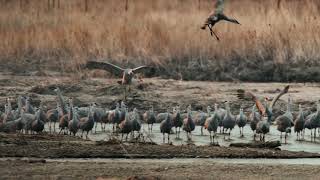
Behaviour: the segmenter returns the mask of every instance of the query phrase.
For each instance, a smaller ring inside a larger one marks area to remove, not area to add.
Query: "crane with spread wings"
[[[274,97],[270,103],[265,107],[264,106],[257,96],[252,93],[253,92],[245,91],[238,91],[238,93],[237,95],[239,99],[243,99],[252,100],[255,104],[259,112],[262,116],[266,116],[270,119],[269,120],[272,118],[273,114],[273,108],[276,103],[279,99],[280,97],[287,93],[290,87],[288,84],[278,95]],[[267,98],[264,100],[268,101],[271,100]]]
[[[129,87],[129,92],[130,90],[130,86],[134,80],[135,74],[140,73],[149,73],[149,75],[151,71],[153,73],[154,69],[150,67],[146,66],[140,66],[132,69],[130,68],[123,68],[113,64],[107,62],[89,61],[88,61],[84,67],[88,69],[98,69],[107,71],[111,73],[116,76],[120,76],[122,78],[118,83],[124,86],[125,86],[124,93],[124,99],[126,99],[126,95],[127,87]],[[140,83],[142,80],[143,79],[139,79]]]
[[[222,20],[224,20],[232,23],[239,24],[240,24],[236,19],[230,18],[225,15],[224,16],[223,10],[224,12],[224,0],[215,0],[214,10],[210,13],[209,17],[207,18],[205,22],[201,27],[201,29],[205,30],[207,26],[209,28],[211,36],[213,36],[214,35],[218,41],[220,40],[216,33],[212,30],[213,26],[218,22]]]

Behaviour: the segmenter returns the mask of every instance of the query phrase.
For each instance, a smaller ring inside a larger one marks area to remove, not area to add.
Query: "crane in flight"
[[[134,68],[123,68],[116,65],[112,64],[108,62],[88,61],[84,67],[88,69],[98,69],[107,71],[111,73],[116,76],[120,76],[123,78],[117,82],[125,87],[124,92],[124,99],[126,99],[126,94],[127,88],[129,85],[129,92],[130,90],[130,85],[133,83],[135,74],[138,73],[154,73],[154,68],[153,68],[146,66],[141,66]],[[139,81],[142,81],[142,79],[139,79]]]
[[[224,16],[223,10],[224,12],[224,0],[215,0],[214,10],[210,13],[209,17],[207,18],[205,22],[201,27],[201,29],[205,30],[207,26],[209,28],[211,36],[213,36],[214,35],[218,41],[220,40],[216,33],[212,30],[213,26],[218,22],[222,20],[224,20],[232,23],[239,24],[240,24],[236,19],[230,18],[225,15]]]

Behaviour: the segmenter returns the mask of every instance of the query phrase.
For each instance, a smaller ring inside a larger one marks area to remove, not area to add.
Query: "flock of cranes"
[[[136,108],[129,112],[127,107],[124,102],[116,103],[116,107],[112,110],[108,110],[104,108],[98,107],[96,103],[91,103],[89,107],[75,107],[73,103],[73,99],[69,98],[67,104],[59,88],[56,89],[57,97],[57,107],[46,111],[41,101],[39,108],[33,107],[28,96],[27,98],[20,96],[17,99],[17,108],[12,110],[11,99],[8,97],[5,107],[5,112],[1,113],[0,120],[0,131],[10,133],[40,133],[44,131],[45,123],[48,123],[49,133],[68,134],[75,136],[80,133],[82,138],[85,132],[87,138],[90,131],[97,132],[97,124],[100,123],[102,131],[106,131],[106,124],[109,123],[113,125],[112,132],[116,134],[121,134],[121,141],[126,134],[126,141],[130,132],[134,138],[137,131],[136,138],[143,137],[141,132],[142,123],[148,124],[148,133],[152,133],[154,123],[160,123],[160,131],[163,136],[163,141],[165,144],[167,135],[167,142],[170,143],[170,134],[175,134],[176,138],[180,138],[181,129],[186,132],[187,140],[192,140],[192,134],[196,126],[201,126],[201,135],[204,127],[210,134],[210,142],[214,144],[219,128],[224,137],[230,139],[231,132],[237,124],[240,130],[240,136],[243,137],[243,128],[249,123],[253,134],[254,140],[256,140],[256,135],[260,135],[260,141],[265,141],[265,136],[270,130],[270,124],[276,124],[277,130],[281,132],[280,139],[282,139],[282,133],[284,133],[285,144],[292,127],[297,134],[297,139],[300,140],[304,138],[304,128],[311,129],[311,140],[315,142],[317,130],[320,128],[320,103],[317,101],[317,111],[313,113],[304,112],[300,104],[299,107],[299,113],[295,118],[291,112],[292,101],[290,95],[288,95],[287,109],[285,113],[275,118],[273,118],[272,110],[272,106],[268,106],[269,99],[265,98],[264,104],[260,102],[258,98],[249,92],[244,92],[241,96],[249,96],[255,103],[248,117],[241,107],[238,115],[233,115],[230,108],[229,102],[225,102],[225,108],[218,107],[215,103],[213,111],[209,105],[206,112],[198,111],[193,111],[190,104],[186,109],[186,113],[182,112],[179,105],[173,108],[168,107],[167,112],[155,114],[153,107],[143,113],[139,113]],[[280,97],[288,92],[288,85],[279,95],[274,98],[271,104],[275,103]],[[59,126],[59,132],[55,132],[57,122]],[[272,119],[275,119],[273,123]]]
[[[300,140],[304,138],[304,133],[306,128],[311,130],[311,140],[315,142],[316,138],[317,129],[320,129],[320,103],[317,101],[317,111],[313,113],[306,113],[299,104],[299,114],[294,118],[291,109],[292,101],[290,95],[288,96],[287,109],[285,113],[275,118],[274,119],[273,108],[279,98],[288,92],[289,86],[287,86],[275,97],[271,100],[266,97],[263,104],[252,92],[243,92],[239,94],[240,98],[248,97],[255,103],[248,117],[241,106],[239,114],[235,116],[231,111],[229,102],[225,102],[225,108],[218,107],[218,104],[214,104],[213,112],[210,106],[207,107],[207,112],[193,112],[190,104],[186,109],[186,113],[182,112],[179,106],[174,107],[172,111],[170,107],[167,108],[167,112],[156,114],[152,107],[142,115],[135,107],[130,113],[128,108],[123,101],[116,104],[116,108],[112,110],[107,110],[101,107],[98,107],[96,103],[91,103],[89,107],[75,107],[72,98],[68,98],[68,103],[66,103],[59,88],[55,90],[57,94],[57,104],[56,108],[45,111],[42,101],[37,109],[31,105],[30,98],[19,96],[17,99],[18,109],[13,109],[11,103],[12,99],[8,98],[5,107],[5,112],[1,113],[0,120],[0,131],[11,133],[17,132],[32,133],[40,133],[44,131],[45,123],[49,124],[49,132],[55,133],[57,122],[59,125],[60,133],[74,135],[81,131],[81,138],[85,132],[87,138],[90,131],[96,132],[98,123],[101,123],[101,129],[105,132],[107,123],[112,124],[112,132],[118,134],[122,134],[121,141],[126,134],[126,141],[130,132],[134,138],[135,132],[139,132],[137,138],[141,136],[142,121],[148,124],[148,132],[152,133],[154,123],[160,123],[160,131],[163,136],[163,143],[166,139],[165,136],[167,133],[167,142],[170,143],[170,135],[175,127],[176,138],[180,138],[181,127],[186,133],[188,141],[192,139],[192,134],[196,126],[201,126],[201,135],[204,128],[210,133],[210,142],[215,144],[215,139],[219,128],[225,139],[227,135],[230,140],[231,132],[237,124],[240,130],[240,136],[243,137],[244,127],[249,123],[255,141],[258,134],[261,141],[265,141],[265,136],[270,130],[270,126],[273,122],[277,127],[277,130],[281,133],[280,137],[281,141],[283,132],[285,144],[287,141],[288,133],[291,133],[292,126],[297,134],[297,139]],[[146,66],[141,66],[133,69],[120,67],[111,63],[103,62],[89,61],[83,67],[87,69],[101,69],[122,77],[118,83],[124,86],[124,100],[126,100],[127,94],[127,89],[135,80],[135,73],[142,73],[147,71],[152,73],[153,69]],[[223,14],[223,10],[224,0],[216,0],[215,9],[206,20],[201,29],[208,27],[212,37],[214,34],[218,41],[220,39],[212,29],[215,24],[222,20],[228,21],[233,23],[240,24],[236,19],[229,18]]]

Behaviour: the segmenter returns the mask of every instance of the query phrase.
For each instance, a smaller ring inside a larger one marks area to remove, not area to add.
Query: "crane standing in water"
[[[213,26],[218,22],[222,20],[224,20],[232,23],[239,24],[240,24],[236,19],[230,18],[225,15],[224,16],[223,10],[224,12],[224,0],[216,0],[215,2],[214,9],[210,14],[208,18],[207,18],[205,22],[201,27],[201,29],[205,30],[207,26],[209,28],[211,36],[213,36],[214,35],[218,41],[220,40],[216,33],[212,30]]]

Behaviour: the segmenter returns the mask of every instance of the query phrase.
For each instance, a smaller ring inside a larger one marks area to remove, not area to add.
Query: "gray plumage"
[[[111,124],[112,122],[113,128],[113,132],[115,132],[115,128],[121,123],[120,119],[121,113],[119,110],[119,103],[117,103],[116,106],[117,107],[113,110],[108,112],[108,120]]]
[[[166,120],[166,117],[167,113],[158,113],[156,117],[156,123],[160,123],[164,120]],[[169,112],[169,116],[172,116],[170,114]]]
[[[152,106],[150,110],[147,111],[143,114],[143,118],[144,122],[148,124],[148,132],[151,132],[152,133],[153,124],[156,123],[156,117],[153,106]]]
[[[124,121],[121,122],[119,126],[119,130],[118,131],[122,134],[121,137],[121,142],[123,139],[123,135],[126,134],[126,142],[128,139],[128,134],[132,132],[133,131],[132,122],[130,119],[130,117],[127,109],[126,107],[125,112],[126,115]]]
[[[95,134],[97,129],[98,124],[99,122],[101,126],[101,130],[105,131],[106,127],[106,124],[110,121],[108,120],[109,116],[109,112],[111,112],[103,108],[99,107],[98,108],[96,103],[91,104],[93,105],[92,108],[93,118],[95,125]]]
[[[25,112],[31,114],[35,114],[35,111],[32,105],[31,106],[31,101],[30,97],[27,97],[26,102],[26,104],[24,108],[25,108]]]
[[[9,105],[7,104],[5,104],[5,111],[3,115],[3,121],[2,119],[3,123],[9,122],[15,120],[15,119],[14,115],[10,109]]]
[[[36,118],[34,114],[25,113],[23,109],[21,112],[21,123],[23,124],[23,128],[25,131],[25,133],[29,133],[27,132],[31,130],[32,122],[36,120]]]
[[[314,140],[315,142],[316,136],[316,129],[320,127],[320,103],[318,100],[317,105],[317,110],[316,112],[311,114],[307,116],[306,120],[305,127],[311,130],[311,140]],[[314,130],[313,136],[312,134],[312,130]]]
[[[137,109],[138,108],[134,108],[133,112],[130,113],[131,118],[130,118],[132,122],[132,130],[133,136],[134,138],[134,133],[135,131],[138,132],[138,137],[140,137],[141,123],[140,115]]]
[[[39,109],[37,111],[35,115],[35,119],[36,117],[35,121],[32,122],[31,129],[34,132],[39,133],[43,131],[44,130],[44,126],[45,122],[43,120],[41,116],[43,115],[42,112],[43,114],[43,109],[42,104]]]
[[[54,133],[55,131],[56,123],[59,122],[59,112],[60,106],[58,102],[56,108],[48,110],[46,114],[46,117],[49,123],[49,132],[53,131],[52,130],[52,128]],[[53,123],[53,128],[52,126]]]
[[[205,129],[207,129],[210,135],[210,141],[212,145],[214,142],[214,138],[215,138],[219,123],[219,117],[216,111],[214,111],[214,113],[210,115],[211,116],[207,118],[205,124]]]
[[[263,117],[263,120],[259,121],[257,125],[256,133],[260,135],[260,141],[265,141],[265,134],[269,133],[270,129],[270,120],[269,122],[268,117]]]
[[[199,112],[198,113],[195,119],[196,125],[199,125],[201,128],[201,135],[203,135],[203,128],[205,124],[206,119],[210,116],[211,111],[211,107],[209,105],[207,108],[207,113],[201,111]]]
[[[172,127],[172,122],[168,111],[166,114],[165,120],[162,121],[160,125],[160,131],[163,135],[163,143],[165,143],[165,134],[168,134],[168,145],[170,142],[170,135]]]
[[[14,119],[16,119],[20,118],[21,113],[20,113],[23,107],[23,100],[25,103],[26,99],[24,97],[20,96],[18,96],[17,101],[18,108],[14,111]]]
[[[293,116],[291,112],[291,98],[289,94],[287,106],[287,110],[284,114],[279,116],[275,119],[275,123],[277,126],[277,130],[280,131],[280,138],[282,141],[282,134],[284,131],[285,135],[285,143],[287,142],[287,138],[289,130],[289,128],[291,133],[291,127],[294,125],[293,120]]]
[[[220,133],[224,133],[222,131],[223,128],[222,121],[226,113],[226,110],[222,108],[219,108],[217,103],[216,102],[214,106],[215,108],[215,112],[217,113],[217,117],[219,121],[218,126],[219,128],[220,126]]]
[[[191,105],[189,105],[187,109],[187,117],[184,119],[183,124],[183,130],[186,131],[187,135],[187,139],[190,140],[192,140],[192,133],[190,132],[194,131],[195,127],[195,123],[192,118],[191,111]]]
[[[126,115],[127,110],[126,112],[127,107],[123,101],[121,101],[120,108],[120,122],[121,122],[125,119]]]
[[[247,122],[247,116],[244,114],[243,109],[244,108],[240,108],[240,111],[238,116],[237,114],[236,121],[236,122],[240,130],[240,135],[241,137],[245,136],[243,134],[243,130]]]
[[[54,90],[57,94],[57,98],[58,102],[61,107],[62,113],[64,115],[68,113],[68,110],[67,105],[62,94],[61,90],[58,88],[57,88]]]
[[[300,140],[304,133],[303,130],[304,132],[305,117],[301,106],[299,103],[299,113],[294,122],[294,132],[298,133],[297,134],[297,140]]]
[[[17,121],[15,120],[16,121],[11,121],[4,123],[0,123],[0,132],[9,133],[14,133],[18,130],[17,127]],[[20,123],[20,118],[19,121]]]
[[[231,132],[235,126],[236,125],[236,121],[234,116],[232,114],[230,110],[229,102],[226,102],[226,111],[227,111],[225,116],[224,117],[223,122],[222,120],[223,129],[227,131],[229,130],[228,136],[229,134],[229,138],[230,140]],[[225,136],[224,137],[225,139]]]
[[[173,127],[175,127],[176,138],[180,138],[180,136],[181,128],[183,124],[183,120],[180,110],[180,106],[177,106],[174,110],[173,115],[172,113],[172,117]]]
[[[265,141],[265,135],[270,132],[271,116],[269,116],[270,114],[268,116],[268,113],[265,113],[261,120],[257,123],[256,128],[256,133],[260,135],[260,141],[266,142]],[[265,105],[266,109],[268,108],[267,97],[265,100]]]
[[[252,108],[252,111],[250,115],[250,127],[254,134],[254,139],[255,141],[256,134],[256,130],[258,122],[261,120],[261,115],[257,112],[256,111],[256,106],[255,104]]]
[[[88,139],[88,135],[89,131],[91,131],[93,129],[94,125],[93,107],[93,105],[91,105],[88,112],[87,117],[84,117],[80,119],[78,126],[81,131],[82,131],[81,136],[82,137],[83,137],[83,133],[86,132],[86,139]]]
[[[77,108],[74,108],[72,114],[73,112],[72,121],[71,119],[68,123],[68,128],[71,135],[71,133],[75,136],[78,131],[79,127],[79,118],[77,114]]]

